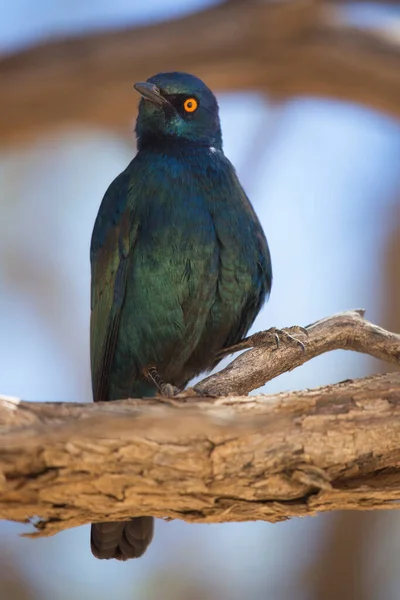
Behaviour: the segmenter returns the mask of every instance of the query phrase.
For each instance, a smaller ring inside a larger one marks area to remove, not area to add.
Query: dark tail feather
[[[153,517],[138,517],[126,522],[111,522],[92,524],[91,529],[91,550],[94,556],[99,559],[109,559],[114,558],[120,560],[125,560],[142,556],[153,538],[154,525],[154,521]]]

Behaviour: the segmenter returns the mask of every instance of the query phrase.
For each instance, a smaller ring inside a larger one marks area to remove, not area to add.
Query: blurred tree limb
[[[50,535],[64,529],[93,521],[123,519],[142,514],[200,522],[263,520],[274,522],[293,517],[340,509],[400,508],[400,372],[343,382],[317,389],[266,396],[242,397],[239,393],[261,384],[260,360],[263,364],[265,381],[323,352],[338,348],[357,350],[400,364],[400,336],[386,331],[364,320],[359,311],[349,311],[309,325],[305,354],[294,344],[281,344],[279,348],[257,347],[241,355],[219,375],[212,376],[199,384],[198,389],[236,395],[202,398],[196,397],[137,399],[98,404],[32,403],[4,397],[0,398],[0,518],[26,522],[30,517],[40,516],[37,535]],[[259,343],[263,336],[258,334],[248,341]],[[243,374],[250,378],[252,385],[245,385]]]
[[[227,0],[220,4],[191,15],[158,24],[112,32],[92,33],[64,40],[53,40],[0,58],[0,140],[3,145],[13,142],[23,142],[44,132],[76,123],[127,130],[136,110],[136,98],[131,89],[132,83],[164,70],[184,70],[196,73],[217,91],[250,90],[265,92],[277,99],[300,95],[326,96],[360,103],[396,116],[400,116],[400,47],[393,31],[361,30],[348,25],[343,18],[339,2],[326,2],[311,0],[280,2],[261,2],[254,0]]]

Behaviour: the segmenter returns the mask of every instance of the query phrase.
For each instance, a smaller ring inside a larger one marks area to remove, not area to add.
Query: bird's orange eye
[[[198,103],[196,99],[194,98],[189,98],[185,100],[183,106],[184,110],[189,113],[193,113],[197,108],[198,107]]]

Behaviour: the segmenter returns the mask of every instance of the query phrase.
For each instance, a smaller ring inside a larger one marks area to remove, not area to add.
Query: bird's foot
[[[185,401],[190,398],[192,399],[200,397],[208,397],[211,395],[197,389],[194,387],[190,387],[182,390],[179,388],[169,383],[164,382],[156,368],[152,366],[143,369],[144,376],[154,384],[157,388],[159,395],[168,398],[173,398],[179,400]]]
[[[175,386],[171,384],[168,383],[164,383],[160,386],[159,391],[161,395],[170,398],[177,397],[181,392],[181,390]]]
[[[263,347],[274,343],[277,350],[280,346],[281,341],[288,343],[294,343],[305,353],[305,346],[304,342],[297,338],[298,334],[307,338],[308,336],[308,331],[304,327],[298,326],[292,326],[286,328],[280,329],[273,327],[266,331],[257,333],[249,337],[252,338],[253,347]]]
[[[294,343],[305,353],[305,345],[303,341],[298,339],[298,335],[307,338],[308,336],[308,329],[296,325],[281,329],[274,327],[264,331],[258,332],[244,339],[236,345],[224,349],[217,355],[219,359],[225,356],[245,349],[265,347],[270,346],[272,343],[278,349],[282,341],[289,343]]]
[[[158,391],[162,396],[171,398],[177,395],[181,390],[169,383],[165,383],[161,377],[157,370],[153,365],[144,369],[143,368],[143,372],[144,376],[156,386]]]

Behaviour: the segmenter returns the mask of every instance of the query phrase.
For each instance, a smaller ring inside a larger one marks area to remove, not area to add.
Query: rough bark
[[[400,48],[393,37],[384,32],[356,29],[347,25],[334,2],[264,2],[231,0],[192,15],[160,24],[46,42],[0,59],[0,138],[2,143],[23,142],[41,132],[77,123],[127,130],[136,112],[136,99],[131,90],[132,83],[162,70],[183,70],[195,73],[203,77],[215,91],[249,90],[265,92],[275,98],[285,98],[297,95],[327,96],[359,103],[400,116]]]
[[[357,509],[400,508],[400,372],[336,384],[318,389],[267,396],[234,396],[199,398],[188,395],[178,398],[135,399],[109,403],[79,404],[26,402],[4,397],[0,400],[0,518],[25,522],[33,517],[40,517],[38,535],[47,535],[88,522],[123,519],[140,514],[202,522],[266,520],[271,522],[338,509]],[[301,354],[301,360],[338,347],[355,349],[399,363],[400,336],[385,331],[363,320],[358,311],[334,316],[309,326],[305,354],[295,344],[281,343],[279,348],[256,348],[242,355],[220,375],[229,390],[243,390],[243,380],[237,371],[255,372],[251,362],[260,360],[263,352],[265,376],[253,378],[253,385],[276,375],[275,357],[281,356],[281,372],[296,366],[293,353]],[[264,334],[250,340],[268,342],[269,337]]]
[[[254,348],[241,355],[220,372],[205,379],[195,387],[201,392],[211,395],[244,394],[260,387],[270,380],[305,363],[309,360],[326,352],[340,349],[361,352],[398,366],[400,362],[400,335],[386,331],[363,318],[365,310],[346,311],[326,318],[307,326],[306,349],[304,353],[296,343],[281,343],[277,350],[273,335],[265,335],[269,332],[261,332],[249,337],[246,341],[236,347],[237,349]],[[306,339],[298,335],[298,339]]]

